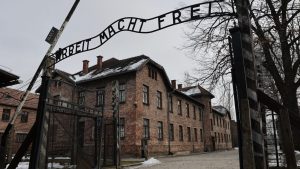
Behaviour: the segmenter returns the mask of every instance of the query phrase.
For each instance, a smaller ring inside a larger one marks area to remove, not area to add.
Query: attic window
[[[5,98],[8,99],[12,98],[12,97],[7,91],[4,95]]]
[[[55,80],[55,87],[57,88],[61,86],[61,80]]]
[[[154,68],[150,66],[148,68],[148,76],[152,78],[153,79],[157,80],[157,70]]]

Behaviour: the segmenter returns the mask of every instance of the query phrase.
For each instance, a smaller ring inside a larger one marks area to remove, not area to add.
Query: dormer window
[[[157,80],[157,70],[153,67],[149,66],[148,69],[148,76],[152,78],[153,79]]]

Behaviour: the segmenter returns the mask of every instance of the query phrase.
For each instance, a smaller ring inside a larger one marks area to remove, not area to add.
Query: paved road
[[[229,151],[216,152],[193,155],[185,156],[174,157],[170,157],[156,158],[162,163],[151,166],[139,166],[128,168],[126,169],[181,169],[239,169],[239,164],[238,151],[236,150],[231,150]]]

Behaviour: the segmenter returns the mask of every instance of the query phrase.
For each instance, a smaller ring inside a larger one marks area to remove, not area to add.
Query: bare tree
[[[260,58],[262,64],[270,78],[270,82],[275,92],[276,96],[278,94],[280,100],[284,106],[288,108],[290,117],[292,122],[294,136],[297,149],[299,149],[300,143],[300,137],[295,137],[299,132],[299,126],[294,119],[300,119],[297,97],[297,90],[300,85],[300,35],[299,31],[300,27],[300,0],[250,0],[250,13],[254,43],[255,55]],[[200,65],[197,76],[189,76],[187,79],[194,82],[209,83],[212,88],[222,80],[222,78],[230,73],[230,62],[228,54],[228,46],[227,37],[229,28],[235,25],[235,18],[228,16],[222,16],[214,18],[206,18],[190,25],[191,31],[186,34],[188,38],[188,44],[184,46],[196,54],[195,59]],[[232,5],[231,0],[226,0],[222,6],[229,9]],[[264,88],[269,90],[272,88]]]

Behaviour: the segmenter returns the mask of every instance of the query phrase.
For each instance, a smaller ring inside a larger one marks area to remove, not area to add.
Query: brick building
[[[38,102],[38,100],[39,96],[36,94],[30,93],[24,105],[20,116],[17,117],[15,124],[11,147],[12,147],[12,152],[16,152],[16,151],[25,138],[35,121]],[[0,88],[0,115],[1,119],[0,124],[0,137],[3,134],[12,116],[15,112],[18,105],[21,97],[23,93],[25,92],[14,89],[8,88]]]
[[[176,87],[176,81],[170,81],[163,67],[146,56],[142,55],[136,57],[120,60],[112,58],[102,62],[102,56],[98,56],[97,64],[89,67],[89,61],[83,61],[83,69],[79,72],[72,75],[59,70],[55,70],[53,78],[58,81],[66,81],[75,85],[82,87],[82,91],[73,92],[64,85],[56,83],[51,87],[51,96],[61,100],[68,101],[76,98],[78,103],[90,107],[94,107],[102,111],[104,117],[112,117],[112,81],[119,80],[120,120],[121,152],[123,155],[142,156],[143,145],[142,141],[147,140],[148,153],[151,155],[184,152],[194,152],[209,151],[213,150],[211,126],[212,115],[211,100],[214,96],[200,86],[185,88],[180,84]],[[82,124],[84,135],[83,144],[88,144],[93,142],[91,135],[93,132],[87,120]]]
[[[221,150],[233,148],[232,147],[231,123],[231,118],[230,114],[228,110],[222,106],[213,106],[212,110],[213,116],[212,124],[213,122],[212,129],[212,133],[214,133],[212,139],[214,150]]]

